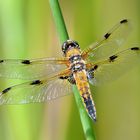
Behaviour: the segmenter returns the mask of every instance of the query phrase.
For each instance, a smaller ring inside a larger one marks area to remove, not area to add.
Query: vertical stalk
[[[75,97],[76,102],[80,115],[81,121],[85,135],[86,139],[89,140],[95,140],[95,134],[93,133],[92,122],[91,122],[89,117],[85,109],[81,100],[81,98],[76,86],[73,86],[74,97]],[[61,11],[60,6],[58,0],[50,0],[50,5],[54,19],[56,26],[57,31],[59,36],[60,42],[62,43],[68,39],[69,39],[69,37],[65,24]]]
[[[56,27],[61,44],[62,43],[67,40],[69,39],[68,33],[66,27],[63,16],[61,12],[60,6],[58,0],[50,0],[50,5],[51,9],[54,19]]]

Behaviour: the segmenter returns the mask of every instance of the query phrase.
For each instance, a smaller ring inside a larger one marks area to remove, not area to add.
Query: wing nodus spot
[[[31,83],[29,84],[32,85],[38,85],[43,83],[39,80],[36,80]]]
[[[20,63],[25,64],[30,64],[31,63],[30,60],[24,60]]]
[[[115,62],[113,61],[119,56],[115,55],[113,55],[109,57],[109,61],[111,62]]]
[[[10,89],[11,91],[11,87],[7,88],[2,91],[2,94],[4,94],[8,92]]]
[[[112,33],[107,33],[104,35],[105,39],[108,39],[111,34]]]
[[[60,76],[59,79],[66,80],[64,79],[68,79],[68,76]]]

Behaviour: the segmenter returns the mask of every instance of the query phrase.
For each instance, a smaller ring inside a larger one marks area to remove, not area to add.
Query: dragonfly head
[[[62,50],[65,56],[66,56],[66,52],[72,48],[75,48],[80,49],[79,45],[76,41],[72,40],[69,40],[65,41],[62,45]]]

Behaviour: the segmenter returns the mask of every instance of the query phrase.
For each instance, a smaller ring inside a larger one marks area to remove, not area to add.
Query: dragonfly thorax
[[[72,73],[73,73],[87,69],[86,68],[86,67],[84,63],[80,61],[81,62],[74,63],[71,65],[71,69]]]
[[[74,55],[69,58],[70,63],[74,63],[78,62],[82,60],[81,55],[77,54],[79,55]]]
[[[80,49],[79,45],[76,41],[72,40],[68,40],[64,42],[62,46],[62,50],[65,56],[66,56],[67,51],[73,48],[75,48]]]

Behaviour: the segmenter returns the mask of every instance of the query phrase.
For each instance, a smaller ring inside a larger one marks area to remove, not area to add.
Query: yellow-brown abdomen
[[[74,74],[74,78],[76,82],[77,87],[80,93],[82,100],[87,112],[92,119],[92,120],[96,121],[96,110],[94,102],[91,95],[90,89],[87,78],[86,73],[86,71],[84,70],[80,71],[79,71],[75,73]]]

